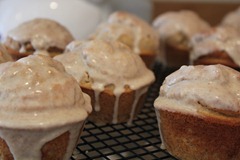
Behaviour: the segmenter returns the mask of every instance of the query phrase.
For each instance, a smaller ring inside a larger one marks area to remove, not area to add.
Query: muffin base
[[[35,140],[27,142],[27,148],[24,148],[24,144],[22,144],[23,149],[26,150],[24,154],[31,153],[31,148],[28,147],[31,147],[37,149],[40,147],[42,148],[38,151],[39,150],[34,150],[33,152],[40,152],[41,154],[40,160],[62,160],[70,157],[73,151],[72,149],[74,149],[78,142],[81,134],[83,130],[85,124],[85,120],[78,123],[80,124],[72,124],[73,126],[69,129],[71,130],[67,130],[53,139],[50,140],[41,146],[37,146],[40,141],[45,141],[44,139],[49,137],[42,136],[43,133],[50,134],[48,135],[55,134],[55,128],[53,132],[52,131],[52,130],[39,129],[35,130],[15,129],[1,128],[1,133],[3,130],[4,134],[8,133],[12,140],[9,141],[10,145],[15,146],[15,142],[19,148],[19,146],[21,146],[22,141],[27,138],[24,133],[30,132],[30,135],[37,135],[32,139],[36,139]],[[0,159],[3,160],[14,160],[14,157],[12,153],[10,148],[4,138],[0,137]],[[32,146],[29,146],[29,142],[32,143]],[[17,139],[12,139],[12,138],[16,138]],[[73,129],[73,133],[71,133],[72,131]],[[37,134],[40,133],[39,135]],[[15,153],[18,154],[20,153]]]
[[[144,62],[147,67],[147,68],[152,69],[155,62],[156,56],[155,54],[140,54],[140,56]]]
[[[66,152],[66,151],[68,144],[70,132],[66,132],[56,138],[50,141],[43,146],[41,150],[42,155],[42,159],[40,160],[54,160],[52,159],[58,160],[62,160]],[[1,138],[0,139],[0,159],[3,160],[14,160],[12,153],[10,151],[8,146],[5,141]],[[31,152],[30,150],[29,152]]]
[[[29,51],[22,53],[21,53],[18,51],[12,49],[6,46],[5,46],[9,54],[12,56],[13,60],[15,60],[15,61],[22,58],[26,57],[33,54],[35,51],[36,50],[30,49]],[[52,58],[58,55],[63,53],[63,50],[55,48],[56,47],[53,47],[48,50],[49,54]]]
[[[162,141],[168,152],[179,159],[188,160],[240,160],[240,120],[228,120],[220,118],[208,117],[201,118],[190,115],[186,115],[181,113],[174,112],[170,112],[165,110],[156,110],[158,117],[159,126],[161,134]]]
[[[6,46],[6,48],[9,54],[12,56],[13,60],[17,60],[23,58],[23,57],[27,57],[27,56],[32,54],[32,52],[30,53],[19,53],[19,52],[12,49]]]
[[[185,48],[176,47],[171,45],[167,43],[165,43],[165,45],[164,50],[166,59],[166,63],[168,67],[179,67],[183,65],[188,65],[189,63],[189,50]]]
[[[235,69],[239,69],[239,67],[226,52],[222,51],[218,51],[220,52],[215,52],[202,56],[195,60],[193,62],[194,65],[207,65],[218,64],[222,64],[226,66],[228,66]]]
[[[92,91],[91,85],[81,85],[82,91],[87,94],[91,97],[91,101],[93,108],[93,110],[89,117],[89,120],[96,123],[113,123],[114,108],[115,100],[116,102],[116,97],[111,89],[107,88],[105,88],[105,90],[99,94],[99,99],[100,111],[96,111],[94,105],[95,107],[95,93],[93,89]],[[135,97],[135,91],[132,90],[128,88],[126,88],[124,93],[119,97],[118,112],[117,119],[117,123],[126,122],[128,122],[131,118],[130,116]],[[139,99],[139,102],[138,100],[133,116],[133,120],[137,115],[140,111],[142,107],[145,100],[146,94],[145,92]]]

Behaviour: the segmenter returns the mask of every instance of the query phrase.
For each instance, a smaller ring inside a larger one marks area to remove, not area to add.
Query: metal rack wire
[[[171,70],[163,70],[159,64],[156,64],[154,68],[154,72],[156,76],[156,80],[154,84],[149,88],[148,94],[145,102],[144,107],[141,112],[138,116],[133,122],[130,126],[125,123],[115,124],[116,125],[102,124],[95,124],[91,122],[87,122],[83,133],[81,137],[82,142],[78,144],[71,158],[71,160],[93,159],[106,160],[127,159],[132,160],[136,159],[143,160],[157,159],[168,160],[177,160],[165,151],[160,148],[161,143],[160,138],[156,117],[153,105],[154,100],[158,96],[159,88],[165,76],[172,72]]]

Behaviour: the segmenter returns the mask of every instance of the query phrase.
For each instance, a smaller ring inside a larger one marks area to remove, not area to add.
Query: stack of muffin
[[[82,40],[74,40],[70,32],[63,26],[57,22],[49,19],[39,18],[28,21],[9,31],[0,49],[3,63],[0,67],[1,116],[0,131],[0,153],[3,159],[43,159],[47,160],[58,159],[69,159],[77,143],[77,141],[83,129],[85,120],[87,119],[96,123],[126,123],[130,124],[137,116],[143,106],[144,101],[148,88],[155,79],[152,69],[158,52],[158,36],[152,27],[148,23],[134,15],[124,12],[115,12],[110,16],[108,21],[101,25],[88,39]],[[19,140],[14,139],[15,136],[19,136]]]
[[[163,53],[165,62],[168,67],[173,67],[177,69],[183,65],[199,65],[222,64],[233,68],[238,69],[240,64],[238,54],[240,48],[239,42],[240,36],[239,27],[240,23],[239,21],[240,11],[239,9],[230,13],[225,16],[220,24],[216,26],[210,26],[207,22],[192,11],[186,10],[172,12],[168,12],[160,15],[153,21],[153,26],[158,32],[160,39],[160,49]]]
[[[184,160],[235,160],[240,159],[240,144],[239,140],[240,136],[240,76],[239,70],[240,62],[240,40],[239,27],[240,9],[226,15],[218,26],[211,27],[194,13],[190,11],[169,12],[158,16],[152,24],[158,30],[161,43],[160,47],[165,56],[167,67],[174,67],[177,71],[167,76],[160,88],[159,97],[155,100],[154,105],[158,121],[162,143],[161,147],[177,158]]]
[[[84,122],[88,120],[97,123],[106,123],[110,124],[123,123],[131,124],[141,110],[149,87],[156,79],[151,69],[156,62],[161,62],[163,66],[178,70],[166,78],[160,89],[160,94],[154,104],[159,125],[161,138],[163,147],[176,157],[185,160],[240,159],[240,144],[238,140],[240,136],[240,91],[238,87],[240,83],[240,73],[233,69],[239,69],[240,61],[239,55],[240,35],[237,29],[240,24],[233,24],[234,20],[239,11],[230,14],[225,17],[221,25],[212,27],[193,11],[185,10],[181,11],[169,12],[158,16],[151,25],[135,15],[125,12],[115,12],[109,16],[108,20],[100,25],[86,40],[75,40],[69,31],[59,23],[49,19],[39,18],[28,21],[11,30],[0,48],[1,57],[0,72],[0,97],[1,101],[0,108],[0,155],[5,159],[69,159],[84,127]],[[19,141],[13,138],[19,136]]]

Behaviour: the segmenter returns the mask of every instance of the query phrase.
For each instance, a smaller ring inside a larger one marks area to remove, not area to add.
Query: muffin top
[[[159,43],[158,38],[157,32],[146,22],[140,18],[132,14],[126,12],[118,11],[110,15],[107,21],[99,26],[96,30],[90,37],[90,39],[98,39],[117,40],[129,46],[134,52],[138,54],[145,53],[153,54],[157,52]]]
[[[239,29],[240,25],[240,6],[239,8],[226,14],[223,18],[221,22],[221,25],[226,25],[234,27],[238,29]]]
[[[190,59],[191,63],[195,60],[202,56],[213,53],[214,52],[223,51],[229,55],[235,63],[239,65],[240,67],[240,53],[239,55],[240,49],[240,32],[236,29],[232,27],[224,26],[220,26],[206,32],[197,34],[196,35],[192,37],[191,42],[192,51],[191,49]]]
[[[83,94],[77,82],[73,77],[66,73],[64,68],[61,63],[57,62],[46,56],[40,56],[33,55],[23,58],[15,62],[7,62],[0,65],[0,102],[1,100],[0,109],[0,126],[23,128],[29,127],[30,128],[43,128],[78,122],[84,120],[91,111],[90,99],[87,95]]]
[[[10,55],[7,51],[5,47],[3,47],[5,46],[0,43],[0,63],[8,62],[9,61],[13,61],[12,57]]]
[[[179,34],[182,34],[188,39],[193,35],[199,32],[207,30],[210,28],[209,24],[199,17],[195,12],[188,10],[182,10],[180,11],[173,11],[164,13],[160,15],[155,19],[153,23],[153,27],[157,29],[158,32],[161,39],[164,40],[165,40],[170,37],[175,36]]]
[[[35,18],[37,19],[30,20],[21,24],[15,28],[9,31],[5,44],[9,47],[15,50],[19,50],[21,52],[26,52],[26,46],[23,44],[29,43],[31,44],[34,50],[46,50],[50,48],[51,47],[53,47],[64,50],[65,46],[74,39],[73,38],[73,37],[69,31],[63,26],[57,22],[53,20],[42,18]]]
[[[89,41],[81,42],[77,41],[71,42],[67,48],[67,52],[61,55],[56,56],[55,59],[60,61],[64,65],[66,70],[71,74],[80,82],[82,81],[91,83],[93,89],[100,91],[104,90],[104,87],[111,85],[115,86],[114,87],[114,93],[120,93],[124,91],[124,87],[128,86],[132,89],[138,89],[153,82],[155,78],[154,77],[153,72],[146,68],[144,63],[141,59],[139,55],[135,54],[125,45],[117,41],[109,41],[97,39]]]
[[[172,111],[177,111],[183,113],[189,113],[197,116],[201,112],[208,113],[212,113],[222,115],[227,115],[231,117],[240,116],[240,107],[239,103],[240,99],[240,73],[234,69],[221,65],[214,65],[204,66],[200,65],[198,66],[182,66],[180,69],[168,76],[167,76],[160,89],[160,95],[154,103],[154,106],[159,109],[167,110]]]

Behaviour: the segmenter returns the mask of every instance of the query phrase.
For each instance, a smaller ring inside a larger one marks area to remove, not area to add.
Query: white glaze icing
[[[158,125],[159,127],[158,126],[161,140],[161,147],[160,145],[161,149],[164,149],[165,151],[166,147],[165,142],[163,136],[161,124],[162,123],[160,118],[160,114],[158,110],[156,108],[155,111],[157,118]]]
[[[130,46],[134,52],[134,53],[141,54],[142,49],[140,48],[141,44],[140,43],[142,39],[149,39],[153,44],[153,50],[157,52],[159,43],[158,39],[158,35],[156,31],[146,22],[140,18],[132,14],[126,12],[122,12],[118,11],[111,14],[106,22],[102,24],[97,28],[96,32],[91,35],[91,38],[95,39],[98,38],[96,39],[118,40],[122,36],[127,36],[131,42],[131,46]],[[120,41],[124,43],[126,42],[122,41]]]
[[[11,39],[12,39],[10,42],[6,41],[6,45],[13,49],[21,51],[19,52],[21,53],[26,52],[26,48],[23,44],[27,42],[30,42],[34,49],[37,50],[46,50],[51,47],[55,47],[64,50],[66,45],[72,41],[73,37],[69,31],[63,26],[57,22],[53,20],[40,18],[37,18],[32,20],[25,22],[21,24],[17,27],[12,30],[9,31],[7,36]]]
[[[7,51],[5,47],[0,43],[0,63],[8,62],[9,61],[13,61],[12,57],[10,55]]]
[[[114,108],[113,113],[113,118],[112,122],[113,124],[117,124],[118,122],[118,116],[119,104],[119,100],[121,95],[119,94],[116,95],[115,93],[116,99],[115,100],[113,110]]]
[[[68,52],[57,56],[53,58],[63,63],[67,71],[71,74],[80,82],[81,78],[86,71],[92,80],[92,87],[95,92],[95,100],[98,101],[99,93],[103,91],[106,86],[110,85],[114,85],[114,89],[113,92],[116,97],[116,101],[114,107],[113,122],[117,124],[118,110],[118,101],[121,94],[126,90],[124,88],[127,84],[132,90],[136,90],[136,102],[141,97],[138,93],[141,88],[149,86],[155,79],[153,73],[148,69],[146,67],[139,55],[133,53],[128,47],[123,44],[116,41],[108,41],[97,39],[91,41],[85,42],[71,42],[75,44],[68,44],[71,46],[77,46],[75,49],[68,47]],[[95,106],[96,111],[101,110],[100,106]],[[100,104],[97,101],[96,104]],[[135,110],[134,108],[132,112]],[[72,63],[77,62],[79,63]],[[143,94],[143,92],[140,93]]]
[[[79,135],[79,131],[88,115],[91,111],[90,99],[88,95],[82,93],[77,81],[73,77],[66,73],[64,68],[61,63],[57,62],[46,56],[38,56],[32,55],[14,62],[9,62],[0,64],[0,102],[0,124],[1,128],[0,133],[0,137],[5,140],[8,145],[10,150],[13,155],[15,160],[21,160],[32,159],[41,160],[41,149],[44,144],[49,141],[68,131],[70,132],[70,139],[68,143],[67,151],[64,159],[66,160],[70,157],[76,142]]]
[[[240,85],[240,76],[239,72],[232,69],[228,67],[221,65],[215,65],[203,66],[183,66],[177,71],[168,76],[167,76],[160,89],[160,96],[155,100],[154,105],[156,109],[160,109],[189,114],[198,115],[198,111],[204,106],[211,110],[222,112],[225,114],[230,114],[229,112],[224,113],[224,111],[229,111],[234,112],[240,114],[239,100],[240,102],[240,90],[238,86]]]
[[[94,110],[98,112],[99,110],[100,112],[101,107],[100,109],[99,98],[101,92],[99,91],[94,91],[95,100],[94,109]]]
[[[169,37],[173,36],[178,33],[182,33],[188,38],[199,32],[207,30],[210,28],[209,24],[208,24],[202,19],[194,12],[189,10],[182,10],[180,11],[173,11],[164,13],[160,15],[155,19],[153,23],[153,27],[158,31],[160,39],[164,40]]]
[[[191,40],[191,44],[192,48],[190,56],[190,62],[193,63],[193,61],[197,59],[201,56],[207,55],[212,53],[216,51],[224,51],[231,57],[234,62],[240,66],[240,53],[239,55],[240,49],[240,33],[237,29],[230,27],[224,26],[226,27],[220,26],[206,32],[200,33],[195,35]]]
[[[127,123],[129,125],[131,125],[134,118],[134,117],[136,110],[137,105],[139,100],[140,100],[141,96],[147,92],[148,88],[149,87],[144,87],[140,89],[139,88],[138,92],[135,93],[135,96],[134,101],[132,107],[131,114],[130,112],[130,117]]]

